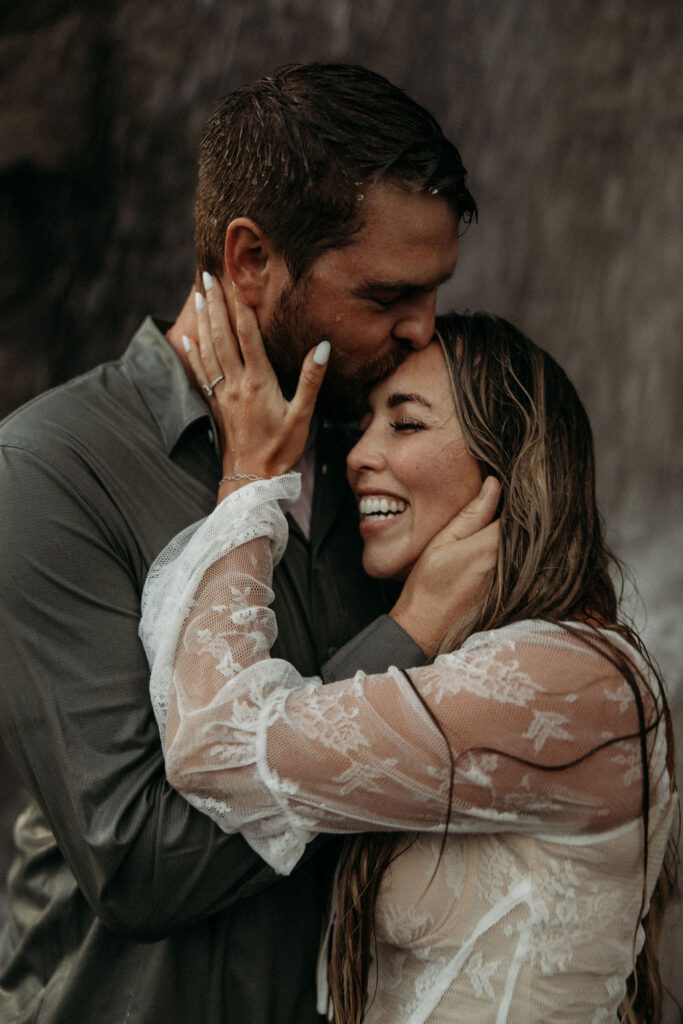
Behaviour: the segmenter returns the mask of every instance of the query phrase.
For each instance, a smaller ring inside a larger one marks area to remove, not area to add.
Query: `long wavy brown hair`
[[[669,776],[674,779],[674,749],[670,714],[660,676],[638,636],[621,616],[612,572],[622,579],[620,566],[605,544],[596,503],[593,443],[589,420],[574,387],[556,362],[507,321],[481,313],[469,316],[451,314],[436,321],[453,387],[455,405],[469,450],[479,461],[483,476],[494,474],[501,482],[499,556],[483,600],[446,632],[437,653],[456,650],[470,634],[531,618],[564,624],[573,620],[594,625],[595,633],[576,629],[576,636],[595,648],[621,672],[632,691],[639,712],[643,785],[643,894],[640,917],[646,912],[649,802],[647,735],[663,719],[666,728]],[[382,833],[353,836],[346,843],[339,870],[337,916],[332,939],[328,974],[334,1019],[339,1024],[361,1024],[369,992],[376,901],[384,872],[406,847],[406,836]],[[663,992],[656,955],[664,911],[676,892],[677,844],[672,840],[644,921],[645,944],[636,959],[619,1018],[629,1024],[657,1024],[661,1021]],[[626,638],[647,661],[655,684],[637,674],[633,663],[616,646],[605,642],[604,625]],[[643,686],[652,694],[653,713],[647,721],[642,698]],[[416,690],[425,710],[440,730],[437,718]],[[449,809],[442,838],[442,854],[448,834]],[[450,773],[453,780],[454,762],[451,753]]]

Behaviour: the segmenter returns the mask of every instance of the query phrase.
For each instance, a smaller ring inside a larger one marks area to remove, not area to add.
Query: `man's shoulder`
[[[137,451],[153,458],[158,453],[169,454],[189,427],[209,417],[208,409],[191,386],[182,363],[163,333],[163,326],[148,317],[142,324],[119,359],[104,363],[32,400],[9,416],[0,426],[0,449],[28,452],[49,462],[61,458],[96,464],[109,458],[122,461]]]
[[[0,426],[0,448],[14,449],[45,458],[58,452],[76,451],[83,445],[91,446],[95,443],[107,444],[128,422],[133,433],[140,422],[150,417],[125,370],[122,360],[118,359],[98,366],[37,396],[7,416]]]
[[[36,428],[47,416],[51,418],[63,415],[68,417],[75,405],[81,407],[94,399],[103,387],[103,379],[107,376],[121,373],[121,358],[99,364],[89,370],[44,391],[29,400],[8,414],[0,423],[0,436],[4,437],[17,431]]]

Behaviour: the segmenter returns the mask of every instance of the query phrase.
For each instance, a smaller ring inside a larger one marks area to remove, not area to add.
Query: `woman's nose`
[[[371,424],[364,432],[347,456],[347,469],[349,473],[359,473],[368,469],[377,470],[381,468],[384,457]]]

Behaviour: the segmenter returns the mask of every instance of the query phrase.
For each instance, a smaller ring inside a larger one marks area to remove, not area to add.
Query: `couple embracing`
[[[175,325],[145,322],[121,360],[51,393],[9,418],[0,435],[8,507],[2,629],[10,666],[2,700],[5,737],[35,798],[18,823],[8,922],[0,946],[0,1007],[3,1021],[308,1021],[329,1017],[340,1024],[468,1021],[573,1022],[659,1019],[656,933],[670,885],[666,849],[675,803],[670,716],[660,679],[640,641],[621,620],[595,503],[592,435],[582,404],[558,364],[510,324],[488,314],[435,316],[436,290],[456,268],[459,229],[477,213],[459,155],[430,115],[384,79],[359,67],[294,65],[229,96],[209,123],[202,146],[196,224],[199,278]]]

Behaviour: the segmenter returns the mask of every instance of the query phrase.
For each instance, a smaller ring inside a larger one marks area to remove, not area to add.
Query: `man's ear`
[[[269,237],[251,218],[241,217],[231,221],[226,230],[224,258],[227,273],[247,304],[258,310],[265,307],[271,307],[273,301],[279,297],[289,277],[283,256],[276,251]]]

